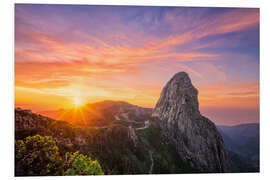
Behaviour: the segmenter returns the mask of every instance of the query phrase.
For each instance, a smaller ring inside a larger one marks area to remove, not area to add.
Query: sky
[[[72,108],[74,104],[74,99],[89,103],[105,100],[119,100],[145,107],[154,107],[158,99],[162,89],[174,74],[180,71],[188,72],[194,86],[199,90],[199,103],[201,113],[217,124],[230,125],[259,122],[259,8],[217,8],[195,7],[162,7],[140,6],[114,6],[17,4],[15,4],[15,106],[30,109],[36,112],[66,108]]]

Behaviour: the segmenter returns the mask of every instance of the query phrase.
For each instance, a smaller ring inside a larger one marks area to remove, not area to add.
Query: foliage
[[[176,173],[195,172],[191,169],[181,160],[174,146],[170,146],[167,142],[169,141],[163,139],[160,128],[150,118],[151,124],[148,128],[140,130],[135,130],[137,138],[135,140],[130,138],[130,133],[129,124],[123,121],[116,121],[120,123],[113,123],[104,127],[75,126],[65,122],[51,121],[48,126],[44,123],[40,124],[41,120],[37,119],[39,123],[39,126],[34,128],[35,131],[26,128],[22,128],[24,131],[17,129],[15,132],[17,140],[26,138],[27,136],[31,136],[35,133],[52,136],[57,139],[57,143],[62,159],[62,167],[58,169],[61,170],[58,174],[65,175],[85,174],[90,171],[82,169],[82,168],[92,163],[82,162],[83,161],[88,161],[87,157],[94,157],[100,164],[105,175],[106,174],[145,174],[149,173],[150,168],[153,162],[153,173]],[[133,122],[133,128],[143,126],[143,122]],[[69,152],[74,152],[78,151],[85,156],[74,155],[74,153],[66,153]],[[153,152],[152,159],[150,158],[149,151]],[[20,166],[15,165],[16,169],[21,170]],[[27,172],[22,172],[21,175],[27,175]]]
[[[138,131],[138,135],[140,143],[139,142],[140,149],[144,149],[148,151],[150,150],[154,153],[152,154],[154,163],[153,169],[153,173],[156,174],[183,173],[195,173],[200,172],[196,169],[191,168],[186,162],[183,161],[183,160],[179,155],[177,151],[175,146],[166,138],[162,135],[160,127],[156,125],[152,124],[147,128],[140,131]],[[148,153],[145,152],[143,153],[149,156]],[[148,162],[148,169],[150,165]]]
[[[44,136],[37,135],[33,136],[30,136],[25,139],[25,141],[21,140],[15,140],[15,176],[23,176],[27,175],[33,176],[37,175],[41,176],[50,175],[100,175],[104,174],[99,163],[96,161],[92,161],[90,157],[84,155],[77,152],[73,153],[67,152],[64,158],[62,158],[58,147],[54,141],[51,136]]]
[[[78,150],[77,152],[73,153],[67,152],[65,155],[65,159],[66,165],[68,169],[65,171],[65,175],[102,175],[104,174],[99,163],[95,160],[96,161],[92,161],[91,158],[82,154],[79,154]]]
[[[15,141],[15,158],[16,174],[21,175],[61,175],[63,168],[62,159],[59,152],[55,142],[52,137],[48,136],[43,137],[39,135],[34,135],[36,136],[31,136],[27,137],[25,141],[21,140]]]

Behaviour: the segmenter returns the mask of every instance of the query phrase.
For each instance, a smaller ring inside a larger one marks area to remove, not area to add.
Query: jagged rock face
[[[228,172],[228,164],[222,138],[220,134],[217,130],[213,122],[201,115],[199,111],[198,94],[197,89],[193,86],[187,73],[183,72],[179,72],[173,76],[173,77],[166,85],[163,89],[159,100],[153,112],[152,116],[156,118],[161,128],[164,135],[175,145],[180,156],[193,167],[203,172]]]

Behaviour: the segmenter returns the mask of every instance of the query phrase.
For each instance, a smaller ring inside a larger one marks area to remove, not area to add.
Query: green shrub
[[[104,174],[99,163],[95,160],[96,161],[91,160],[91,158],[82,154],[79,154],[78,150],[77,152],[73,153],[67,152],[65,155],[65,165],[67,169],[64,174],[67,175],[102,175]]]
[[[21,140],[15,140],[15,176],[35,176],[58,175],[102,175],[104,174],[99,163],[96,161],[92,161],[91,158],[77,152],[73,153],[67,152],[65,155],[64,160],[61,156],[58,148],[55,141],[49,136],[44,137],[39,135],[30,136],[25,139],[25,141]]]
[[[43,137],[39,135],[34,135],[36,136],[31,136],[27,137],[25,141],[19,140],[15,141],[15,157],[16,175],[61,175],[63,168],[63,162],[55,142],[51,137],[47,136]]]

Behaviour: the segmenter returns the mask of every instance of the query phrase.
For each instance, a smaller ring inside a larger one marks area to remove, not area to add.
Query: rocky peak
[[[169,109],[170,111],[171,112],[175,112],[179,110],[182,114],[183,115],[193,116],[195,118],[199,116],[200,115],[198,101],[198,93],[197,89],[193,86],[189,77],[187,73],[185,72],[180,72],[176,74],[173,77],[166,85],[163,89],[159,100],[157,104],[153,113],[153,114],[158,113],[157,115],[165,115]]]
[[[189,77],[187,73],[185,72],[177,72],[179,73],[175,74],[171,80],[172,81],[174,81],[180,84],[182,85],[179,87],[184,88],[188,88],[193,87],[193,86]]]
[[[195,168],[203,172],[225,172],[228,170],[228,166],[222,138],[215,126],[210,120],[202,116],[199,111],[198,94],[198,90],[193,86],[187,73],[183,72],[176,73],[162,90],[160,97],[153,112],[152,116],[156,118],[162,130],[163,135],[167,137],[176,147],[179,154],[185,161],[189,163],[191,167]]]

